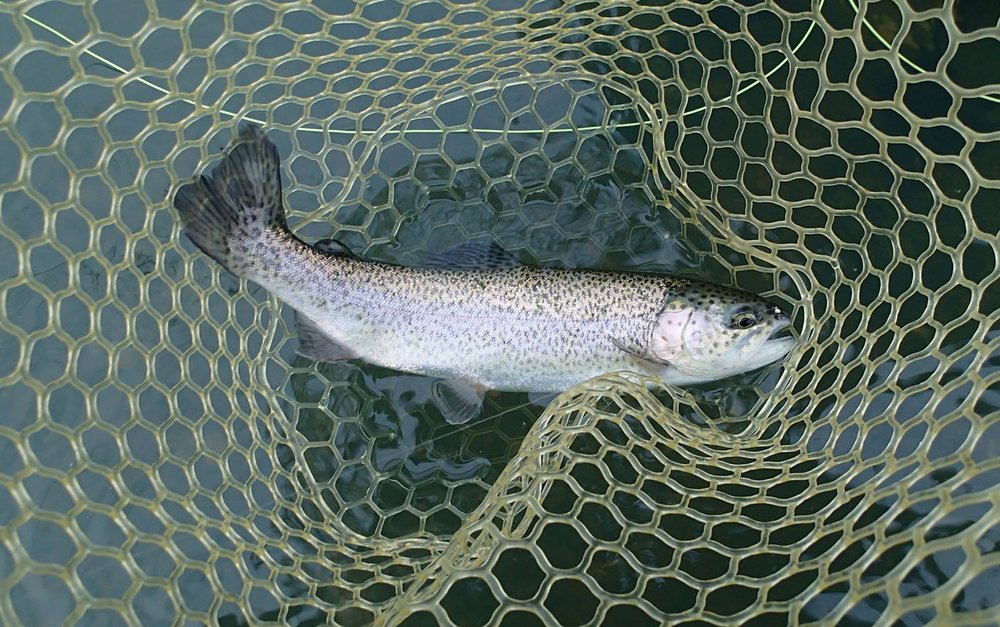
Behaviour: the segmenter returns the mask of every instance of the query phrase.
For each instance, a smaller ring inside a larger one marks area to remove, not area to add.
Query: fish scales
[[[644,344],[661,306],[685,281],[667,277],[519,267],[490,270],[448,270],[396,266],[319,253],[292,235],[260,240],[250,254],[245,275],[272,292],[281,293],[285,302],[318,324],[340,343],[352,345],[361,359],[405,371],[436,376],[471,379],[497,390],[550,391],[607,372],[632,368],[633,358],[615,346],[612,337],[636,346]]]

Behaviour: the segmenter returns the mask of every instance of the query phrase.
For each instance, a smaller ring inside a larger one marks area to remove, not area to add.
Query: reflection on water
[[[350,363],[319,366],[315,375],[311,372],[293,375],[290,382],[298,407],[293,426],[303,443],[302,458],[329,514],[341,518],[349,529],[366,536],[400,537],[424,531],[441,535],[454,533],[462,522],[461,515],[472,513],[545,405],[531,402],[525,394],[488,395],[481,418],[468,425],[448,425],[431,396],[432,378],[397,373],[378,367]],[[416,511],[392,512],[406,502]],[[367,500],[367,506],[350,506]]]

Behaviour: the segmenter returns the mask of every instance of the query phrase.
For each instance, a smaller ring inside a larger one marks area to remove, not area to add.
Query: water
[[[171,98],[153,118],[139,110],[161,95],[133,82],[118,96],[116,73],[89,61],[81,67],[86,76],[65,98],[39,97],[23,104],[12,127],[0,130],[0,184],[11,184],[24,171],[30,185],[2,193],[0,255],[8,331],[0,331],[0,365],[5,410],[0,443],[0,519],[33,562],[71,570],[94,599],[120,599],[132,578],[121,565],[176,582],[177,590],[146,580],[130,605],[141,622],[160,623],[185,615],[241,623],[251,620],[230,599],[246,597],[254,615],[306,623],[330,618],[307,601],[314,595],[331,603],[350,596],[322,565],[350,560],[338,542],[386,541],[365,554],[374,559],[390,541],[416,547],[402,571],[419,569],[476,508],[541,412],[545,400],[514,393],[488,397],[481,421],[466,427],[449,426],[429,400],[429,380],[358,363],[316,365],[296,357],[291,312],[202,259],[187,267],[166,192],[209,157],[194,140],[208,136],[211,152],[223,148],[233,124],[220,116],[192,116],[190,106]],[[900,226],[898,206],[874,168],[866,181],[873,193],[862,200],[851,189],[825,190],[819,208],[795,207],[790,221],[810,235],[776,229],[767,236],[788,266],[803,263],[804,248],[815,284],[802,287],[790,272],[740,271],[747,258],[712,244],[697,216],[651,171],[652,137],[649,111],[614,89],[588,81],[552,84],[511,80],[468,96],[437,87],[391,122],[376,114],[361,116],[360,129],[377,132],[358,143],[353,135],[270,132],[286,161],[291,227],[308,240],[334,236],[367,258],[409,264],[465,241],[489,236],[531,264],[680,273],[763,292],[778,291],[795,306],[799,330],[814,332],[817,342],[842,333],[843,352],[800,356],[807,368],[872,359],[850,382],[875,387],[897,377],[899,386],[880,395],[787,411],[789,441],[838,406],[845,420],[859,410],[874,420],[892,408],[902,429],[895,451],[915,450],[928,438],[915,420],[929,410],[942,417],[962,405],[964,372],[975,365],[981,377],[993,377],[999,362],[962,356],[975,330],[960,323],[970,307],[989,317],[1000,308],[995,288],[982,290],[977,305],[968,287],[950,287],[947,298],[929,299],[958,268],[972,282],[984,281],[997,265],[993,247],[969,246],[958,261],[953,251],[971,230],[942,210],[928,223],[936,202],[924,185],[905,185],[897,195],[912,215]],[[694,400],[721,430],[742,433],[761,394],[778,384],[779,368],[692,390]],[[9,592],[11,606],[24,623],[57,623],[75,610],[65,581],[40,571],[25,575]],[[347,101],[359,112],[369,106],[348,78],[322,94],[306,75],[290,92],[308,102],[271,109],[274,121],[291,126],[306,118],[342,131],[352,125],[325,115]],[[262,86],[247,97],[231,95],[225,80],[208,81],[195,59],[177,77],[178,90],[252,114],[263,112],[275,96]],[[24,89],[53,93],[78,71],[64,55],[40,50],[21,58],[13,73]],[[834,442],[819,431],[804,441],[808,454],[832,447],[876,465],[890,436],[875,429],[864,436],[849,431]],[[893,267],[886,292],[864,278],[866,269],[890,268],[895,247],[914,256],[929,248],[931,227],[946,247],[925,259],[918,277],[904,267]],[[886,295],[906,299],[894,316],[905,326],[898,354],[919,356],[901,370],[878,333],[890,314],[877,303]],[[142,27],[145,9],[133,3],[96,11],[104,29],[125,36]],[[30,11],[76,40],[87,34],[78,11],[53,2]],[[864,335],[851,335],[848,322],[808,330],[805,321],[851,308],[852,297],[869,307]],[[170,66],[183,52],[170,35],[148,39],[140,49],[150,71]],[[966,446],[968,429],[959,419],[925,446],[931,459],[946,459]],[[966,202],[970,183],[961,169],[940,164],[932,169],[940,190],[952,204]],[[721,210],[760,217],[783,208],[724,195],[704,198]],[[953,390],[932,408],[918,391],[944,358],[955,358],[942,382]],[[218,38],[222,16],[208,11],[189,31],[196,51]],[[927,317],[952,326],[944,354],[925,355]],[[950,556],[922,563],[906,580],[918,590],[934,572],[955,570]],[[795,138],[820,150],[833,141],[829,130],[802,125]],[[287,35],[262,40],[255,53],[268,59],[289,55]],[[306,58],[337,65],[336,49],[318,39],[302,49]],[[943,462],[938,472],[913,485],[914,500],[955,472]],[[239,32],[253,32],[271,21],[247,9],[234,21]],[[853,210],[886,227],[862,245]],[[940,526],[946,536],[984,514],[970,508]],[[367,599],[390,598],[384,583],[358,574]],[[236,41],[218,53],[216,64],[236,63],[249,51]],[[904,528],[928,515],[917,502],[896,515]],[[836,140],[849,151],[864,154],[866,138],[843,132]],[[0,581],[20,568],[7,547],[0,549]],[[104,44],[101,52],[127,68],[134,62],[126,49]],[[981,197],[976,194],[979,233],[996,232]],[[246,64],[232,85],[255,85],[263,69]],[[954,603],[973,605],[991,597],[985,582]],[[20,39],[9,15],[0,13],[0,42]],[[562,120],[570,132],[498,134],[490,130],[531,131]],[[996,484],[980,476],[955,489],[976,493]],[[791,85],[796,99],[810,97],[809,81],[799,74]],[[805,611],[820,616],[839,596],[819,597]],[[974,410],[983,416],[1000,406],[995,389]],[[881,114],[871,123],[890,136],[898,121]],[[710,133],[732,131],[721,115],[706,121]],[[97,608],[77,618],[83,623],[109,624]],[[798,384],[828,391],[839,384],[814,378]],[[894,505],[888,499],[861,518],[875,520]],[[819,174],[835,176],[836,160],[816,161]],[[13,95],[0,84],[0,110],[9,111]],[[174,526],[171,546],[160,545],[166,519]],[[20,503],[26,498],[40,514],[25,520]],[[361,622],[371,617],[359,608],[339,618]],[[685,180],[693,195],[705,193],[694,174]],[[692,144],[680,153],[697,162],[701,148]],[[978,443],[975,456],[993,459],[988,443]],[[828,230],[854,245],[834,248]],[[830,72],[853,62],[834,54]],[[610,122],[620,128],[612,133],[587,130]],[[752,124],[740,139],[754,151]],[[746,233],[750,223],[733,220],[727,227]],[[888,568],[889,552],[870,571]],[[231,598],[216,606],[216,587]],[[823,46],[808,40],[801,55]],[[41,40],[64,44],[32,29]],[[90,506],[74,509],[82,494]]]

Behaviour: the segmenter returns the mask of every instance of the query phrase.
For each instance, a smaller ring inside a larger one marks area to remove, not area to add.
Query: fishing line
[[[729,102],[766,80],[789,63],[789,57],[784,57],[776,66],[764,74],[762,78],[750,78],[748,83],[737,90],[735,94],[719,100],[717,104]],[[170,96],[199,110],[211,109],[193,100],[174,95],[168,90],[142,76],[131,78],[165,96]],[[129,70],[92,50],[93,44],[82,49],[82,53],[94,59],[102,65],[124,76],[129,74]],[[72,47],[80,44],[37,18],[25,13],[23,18]],[[326,129],[314,127],[302,127],[295,130],[303,132],[349,135],[373,135],[381,131],[375,130]],[[487,129],[470,127],[469,131],[484,134],[538,134],[543,129]],[[892,45],[875,28],[866,17],[861,17],[861,23],[880,43],[891,51]],[[548,129],[548,133],[589,132],[603,130],[603,127],[590,126],[577,128],[563,127]],[[394,132],[406,134],[427,134],[440,133],[446,130],[453,132],[460,129],[408,129],[400,131],[390,130],[381,132]],[[818,23],[813,19],[800,40],[791,50],[791,55],[795,55],[804,44]],[[928,72],[902,54],[898,54],[899,59],[917,72]],[[684,118],[707,111],[707,104],[680,114]],[[645,121],[618,123],[614,128],[625,128],[643,126]],[[241,119],[264,126],[265,121],[247,116]],[[219,108],[218,113],[232,119],[239,115]],[[980,97],[991,102],[1000,102],[1000,98],[982,94]],[[860,8],[855,0],[847,0],[859,16]],[[822,11],[826,0],[820,0],[816,6],[817,14]]]

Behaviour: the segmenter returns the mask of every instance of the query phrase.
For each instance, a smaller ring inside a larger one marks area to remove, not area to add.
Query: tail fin
[[[256,240],[275,229],[287,230],[282,202],[282,189],[279,172],[280,162],[276,146],[268,140],[259,126],[246,124],[242,126],[238,137],[222,161],[212,171],[210,176],[201,176],[177,190],[173,203],[182,220],[185,234],[197,247],[235,274],[243,275],[248,263],[246,243]]]

